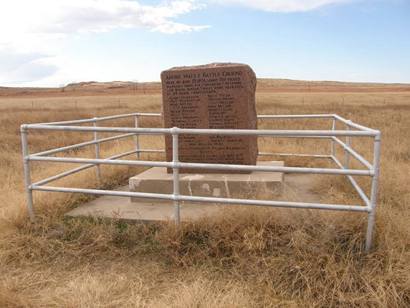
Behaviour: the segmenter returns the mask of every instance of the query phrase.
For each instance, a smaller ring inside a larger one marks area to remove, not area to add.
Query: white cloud
[[[48,56],[36,53],[16,53],[14,50],[4,49],[0,51],[0,84],[15,84],[35,81],[51,75],[57,71],[57,66],[43,62]]]
[[[188,25],[176,22],[173,19],[203,7],[194,0],[175,0],[166,2],[160,5],[143,5],[136,1],[127,0],[4,0],[0,3],[0,21],[2,37],[10,39],[14,31],[20,34],[59,34],[107,31],[118,28],[130,28],[141,27],[156,31],[168,33],[201,30],[205,26]]]
[[[31,80],[37,76],[38,78],[55,72],[55,67],[52,63],[51,56],[58,55],[65,43],[67,37],[86,33],[105,32],[117,29],[140,28],[170,34],[198,31],[208,27],[207,26],[186,24],[176,21],[177,18],[196,10],[200,9],[204,6],[193,0],[170,0],[157,5],[142,5],[141,1],[127,0],[0,0],[0,57],[4,58],[0,61],[0,83],[5,75],[14,80]],[[10,67],[12,62],[19,67]],[[35,58],[28,62],[27,57]],[[27,78],[23,78],[26,73]]]
[[[273,12],[296,12],[313,10],[322,7],[326,5],[342,3],[348,2],[353,0],[214,0],[212,1],[221,4],[234,5],[238,5],[251,8],[256,9]]]

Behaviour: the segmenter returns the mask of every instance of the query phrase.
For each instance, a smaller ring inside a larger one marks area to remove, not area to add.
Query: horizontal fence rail
[[[212,129],[160,128],[140,127],[140,118],[145,117],[161,118],[161,113],[131,113],[120,115],[97,117],[90,119],[21,125],[21,136],[23,156],[24,175],[28,214],[31,220],[35,220],[33,205],[33,191],[61,192],[66,193],[81,193],[95,195],[104,195],[124,197],[135,197],[174,201],[174,218],[176,223],[180,223],[180,202],[185,201],[191,202],[233,204],[258,206],[345,211],[366,212],[368,217],[365,248],[368,252],[372,245],[372,237],[375,220],[379,176],[381,132],[356,123],[334,114],[290,115],[258,115],[258,121],[311,119],[326,120],[331,121],[331,130],[281,130],[265,129],[261,130],[237,129]],[[268,200],[256,200],[194,196],[188,196],[180,194],[179,184],[179,172],[180,168],[234,171],[250,171],[277,172],[301,174],[315,174],[338,175],[346,176],[363,203],[354,205],[296,202]],[[192,135],[248,136],[280,138],[322,139],[330,141],[330,154],[311,154],[259,152],[259,156],[285,156],[306,157],[331,160],[337,168],[320,168],[273,166],[199,163],[179,162],[178,136],[187,134]],[[160,167],[172,168],[173,172],[173,194],[144,193],[91,189],[45,186],[50,183],[85,170],[95,167],[97,180],[101,181],[101,165]],[[30,154],[27,139],[29,131],[68,131],[82,133],[86,132],[93,133],[93,140]],[[143,135],[172,136],[172,161],[151,161],[141,160],[141,153],[165,153],[164,149],[141,149],[139,137]],[[32,183],[31,177],[30,162],[69,163],[80,164],[80,166]],[[104,158],[100,157],[100,144],[128,138],[133,139],[135,146],[133,150]],[[351,142],[351,138],[367,138],[373,138],[373,159],[371,163],[353,148]],[[95,158],[56,157],[50,155],[66,153],[93,145],[95,152]],[[102,127],[97,124],[106,121],[114,121],[122,119],[133,119],[135,127]],[[370,177],[372,182],[369,197],[355,179],[356,176],[365,177]],[[351,169],[350,164],[350,158],[354,158],[365,169]],[[340,161],[336,154],[336,145],[344,151],[344,161]],[[99,133],[115,134],[109,137],[100,138]],[[346,129],[340,130],[336,129],[337,124],[342,124]],[[121,158],[135,155],[134,159],[121,159]],[[85,123],[92,126],[83,126]],[[345,138],[344,142],[339,138]]]
[[[343,211],[350,211],[369,212],[368,208],[358,205],[344,205],[334,204],[314,203],[279,201],[252,200],[246,199],[222,198],[196,196],[180,195],[176,196],[172,194],[143,193],[133,192],[129,192],[110,190],[82,189],[32,185],[32,189],[42,191],[75,193],[73,192],[97,195],[105,195],[114,196],[131,197],[155,199],[170,200],[211,203],[233,204],[242,205],[252,205],[272,207],[285,207],[292,208],[315,209],[325,209]]]

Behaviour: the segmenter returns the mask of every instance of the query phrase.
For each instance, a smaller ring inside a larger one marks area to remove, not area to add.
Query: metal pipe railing
[[[178,224],[180,223],[180,207],[179,198],[180,194],[179,167],[179,142],[178,144],[179,137],[177,129],[172,129],[172,165],[171,163],[173,170],[173,189],[174,211],[174,215],[175,223]]]
[[[128,113],[130,114],[125,114],[110,116],[101,117],[97,117],[97,121],[104,121],[121,119],[129,117],[139,116],[150,117],[159,117],[162,115],[159,113]],[[65,121],[53,122],[43,123],[39,123],[37,124],[44,125],[59,125],[78,124],[82,124],[93,123],[95,118],[90,118],[88,119],[77,120]]]
[[[258,115],[257,118],[260,119],[299,119],[306,118],[310,119],[314,118],[318,119],[325,118],[334,119],[342,122],[348,125],[353,128],[360,130],[369,131],[374,131],[374,130],[365,126],[357,124],[345,119],[337,114],[314,114],[310,115],[306,114],[301,114],[299,115]],[[97,121],[105,121],[125,118],[130,117],[140,116],[149,117],[162,117],[161,113],[130,113],[128,114],[124,114],[111,116],[99,117],[98,116]],[[91,123],[95,120],[91,118],[92,119],[86,119],[69,121],[65,121],[42,123],[37,124],[54,125],[79,124]]]
[[[321,119],[326,118],[330,119],[334,118],[335,115],[333,114],[301,114],[299,115],[258,115],[257,118],[260,119],[299,119],[303,118],[310,119]]]
[[[45,156],[67,151],[77,149],[88,146],[93,145],[99,144],[111,141],[118,140],[134,136],[136,135],[133,133],[128,133],[126,134],[118,135],[110,137],[98,139],[96,141],[95,137],[94,140],[80,143],[72,145],[49,150],[33,154],[33,155],[40,156]]]
[[[135,145],[137,156],[136,158],[139,160],[140,158],[140,144],[139,135],[137,135],[139,134],[135,135]],[[139,128],[139,117],[137,114],[134,119],[134,123],[136,128]]]
[[[305,154],[287,153],[276,153],[264,152],[260,152],[259,151],[258,156],[288,156],[301,157],[320,158],[330,158],[331,156],[332,155],[320,154]]]
[[[95,159],[99,159],[100,157],[100,144],[98,141],[98,132],[96,131],[93,132],[95,144]],[[101,171],[100,164],[96,164],[96,176],[99,184],[100,183],[102,182],[101,174]],[[97,118],[94,118],[93,127],[96,128],[97,126]]]
[[[339,139],[336,137],[331,138],[342,147],[344,147],[343,148],[345,152],[345,166],[348,166],[349,164],[349,158],[348,160],[349,154],[353,156],[353,157],[367,168],[370,170],[373,168],[372,164],[370,163],[362,156],[350,147],[350,145],[343,142]]]
[[[349,120],[345,119],[342,117],[336,114],[334,114],[334,117],[335,119],[340,121],[352,128],[354,128],[358,130],[374,132],[375,134],[376,136],[378,132],[378,131],[362,125],[360,125]]]
[[[332,138],[331,145],[331,155],[334,156],[336,152],[335,143],[336,142],[332,139],[336,137],[330,137]],[[332,121],[332,126],[331,130],[334,131],[336,130],[336,120],[334,117]]]
[[[29,161],[34,161],[66,163],[89,164],[125,165],[136,166],[162,167],[171,168],[207,169],[212,170],[243,171],[281,172],[286,173],[293,173],[341,175],[371,176],[375,173],[371,170],[345,169],[319,168],[289,167],[275,166],[253,165],[220,164],[198,163],[172,162],[141,161],[127,160],[116,161],[103,159],[72,158],[64,157],[47,157],[32,155],[28,156]]]
[[[28,133],[26,128],[22,126],[21,129],[22,154],[23,158],[24,179],[25,189],[27,201],[27,208],[29,217],[32,222],[36,221],[35,220],[35,216],[33,206],[33,192],[31,186],[31,176],[29,156],[29,151],[28,146],[27,135]]]
[[[311,118],[333,118],[336,116],[333,114],[317,114],[315,115],[258,115],[257,118],[260,119],[290,119]],[[106,121],[110,120],[121,119],[129,117],[141,116],[146,117],[162,117],[161,113],[131,113],[127,114],[116,115],[112,116],[98,117],[98,121]],[[43,123],[38,123],[36,124],[53,125],[79,124],[92,123],[94,119],[90,118],[90,119],[75,120],[67,121],[63,121]]]
[[[31,186],[34,190],[55,192],[76,193],[84,193],[96,195],[104,195],[126,197],[142,198],[163,200],[180,201],[229,204],[250,205],[273,207],[295,208],[308,209],[336,210],[341,211],[346,211],[369,212],[369,208],[364,206],[356,205],[345,205],[335,204],[313,203],[297,202],[283,201],[257,200],[225,198],[191,196],[183,195],[148,193],[105,190],[71,188],[43,186]],[[174,217],[177,223],[178,216],[177,211]]]
[[[47,178],[43,180],[36,182],[31,185],[35,186],[39,186],[44,185],[57,180],[65,177],[79,172],[90,168],[96,166],[96,164],[88,164],[75,168],[69,170],[58,174]],[[104,159],[105,160],[112,160],[120,158],[131,155],[136,153],[135,149],[131,151],[114,155]]]
[[[347,177],[348,179],[359,195],[368,207],[369,205],[370,207],[370,201],[366,194],[360,187],[356,181],[351,175],[347,175]],[[342,169],[346,169],[345,168],[341,162],[334,156],[332,155],[331,157],[334,162]]]
[[[174,218],[176,223],[180,223],[180,202],[184,201],[280,207],[368,212],[368,224],[366,236],[366,251],[370,250],[372,243],[372,235],[374,227],[378,185],[380,158],[380,132],[352,122],[334,114],[298,115],[259,115],[258,120],[277,119],[328,119],[333,120],[331,130],[257,130],[211,129],[162,128],[139,128],[139,117],[160,117],[161,113],[131,113],[127,114],[80,120],[33,124],[25,124],[21,126],[21,133],[27,206],[30,219],[34,222],[33,197],[33,190],[45,191],[85,193],[99,195],[107,195],[172,200],[174,204]],[[278,172],[288,173],[345,175],[361,198],[366,206],[279,201],[253,200],[191,196],[180,195],[179,172],[180,168],[197,169],[251,171]],[[254,166],[223,164],[191,163],[179,161],[178,138],[180,134],[203,135],[248,136],[288,138],[299,138],[330,139],[330,155],[321,154],[274,153],[261,152],[257,155],[264,156],[271,155],[322,158],[328,158],[335,162],[339,168],[312,168],[273,166]],[[173,168],[173,194],[154,194],[91,189],[70,188],[43,186],[49,183],[95,166],[97,167],[97,178],[101,178],[100,165],[119,165]],[[92,132],[94,137],[91,141],[44,151],[30,155],[28,148],[27,137],[28,130],[40,130]],[[150,152],[161,153],[165,150],[153,149],[141,149],[139,135],[172,135],[172,162],[146,161],[140,161],[140,154]],[[79,163],[84,165],[58,174],[31,184],[30,161],[49,162]],[[123,139],[123,138],[134,137],[135,146],[134,150],[112,156],[104,159],[100,158],[100,143]],[[352,148],[350,140],[354,137],[374,137],[374,152],[373,163],[369,162]],[[95,152],[95,159],[63,157],[49,157],[49,155],[80,148],[94,144]],[[135,127],[98,127],[97,122],[122,119],[127,117],[134,118]],[[372,180],[370,199],[352,176],[370,176]],[[349,169],[350,155],[363,164],[367,169]],[[344,166],[336,156],[335,144],[341,145],[345,152]],[[105,138],[99,138],[99,132],[123,134]],[[116,159],[136,153],[137,160],[118,160]],[[336,121],[346,124],[346,130],[336,130]],[[81,126],[72,126],[92,123],[93,127]],[[346,143],[342,142],[338,137],[346,137]]]
[[[370,210],[368,216],[368,225],[366,235],[366,244],[365,248],[367,252],[370,250],[372,245],[373,233],[375,221],[376,209],[378,192],[378,188],[380,169],[380,162],[381,140],[381,134],[380,131],[374,140],[373,160],[374,170],[374,174],[372,180],[371,188],[370,205]]]
[[[325,130],[260,130],[238,129],[196,129],[178,128],[178,134],[203,135],[243,136],[260,136],[283,137],[290,136],[307,137],[326,136],[330,137],[335,136],[370,137],[375,137],[379,133],[376,131],[365,131]],[[96,127],[64,126],[58,126],[35,124],[25,124],[25,129],[42,130],[65,131],[92,132],[96,131],[99,132],[126,133],[134,133],[142,135],[171,135],[171,128],[135,128],[113,127]]]

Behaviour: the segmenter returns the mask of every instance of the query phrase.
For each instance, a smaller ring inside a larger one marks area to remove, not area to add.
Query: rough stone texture
[[[257,118],[255,104],[256,78],[255,73],[248,65],[240,64],[209,64],[209,65],[186,67],[179,67],[164,71],[161,75],[163,96],[164,127],[228,129],[257,129]],[[180,135],[179,140],[179,153],[180,161],[185,162],[217,163],[255,165],[258,153],[257,142],[257,137],[249,136],[206,136]],[[166,139],[166,156],[168,161],[172,161],[172,142],[169,135]],[[181,173],[198,173],[198,170],[181,169]],[[214,173],[216,171],[209,171],[201,170],[201,172]]]
[[[211,174],[207,173],[199,174],[186,174],[180,176],[180,192],[182,195],[230,198],[272,199],[272,197],[281,195],[284,175],[280,172],[253,172],[249,174]],[[166,172],[166,168],[154,167],[136,176],[132,177],[129,181],[130,191],[150,193],[172,194],[173,190],[173,175]],[[258,165],[283,166],[283,162],[276,161],[272,162],[258,162]],[[134,202],[146,201],[146,199],[138,198],[133,198]]]

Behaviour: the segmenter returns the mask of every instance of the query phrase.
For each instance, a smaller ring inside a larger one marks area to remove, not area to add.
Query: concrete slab
[[[82,205],[66,213],[66,216],[74,217],[87,216],[105,218],[144,221],[162,221],[173,220],[174,216],[174,207],[172,201],[159,202],[151,201],[137,203],[133,202],[128,198],[112,196],[103,196]],[[181,220],[185,221],[199,219],[216,213],[221,207],[217,205],[205,204],[183,204],[181,207]],[[128,191],[128,186],[124,186],[117,189],[117,190]]]
[[[249,174],[202,173],[194,174],[180,174],[180,193],[184,195],[205,196],[210,197],[251,198],[267,199],[280,195],[282,191],[284,174],[280,172],[253,172]],[[167,173],[166,168],[154,167],[133,177],[129,181],[130,191],[150,193],[173,194],[173,175]],[[281,166],[285,164],[281,161],[270,161],[266,162],[258,162],[258,165]],[[132,198],[132,202],[146,202],[148,199]]]
[[[104,218],[111,218],[140,221],[165,221],[173,219],[173,205],[171,201],[161,202],[153,201],[135,203],[127,198],[121,197],[103,196],[82,205],[65,214],[66,216],[73,217],[77,217],[88,216]],[[283,194],[279,199],[293,201],[316,202],[320,202],[321,198],[315,190],[316,186],[326,180],[326,177],[322,175],[291,174],[286,176],[283,187]],[[223,205],[191,203],[181,205],[181,220],[185,221],[208,217],[218,214],[224,206]],[[122,186],[118,190],[128,191],[128,186]],[[243,205],[231,205],[228,207],[243,207]],[[253,207],[256,211],[258,207]]]

